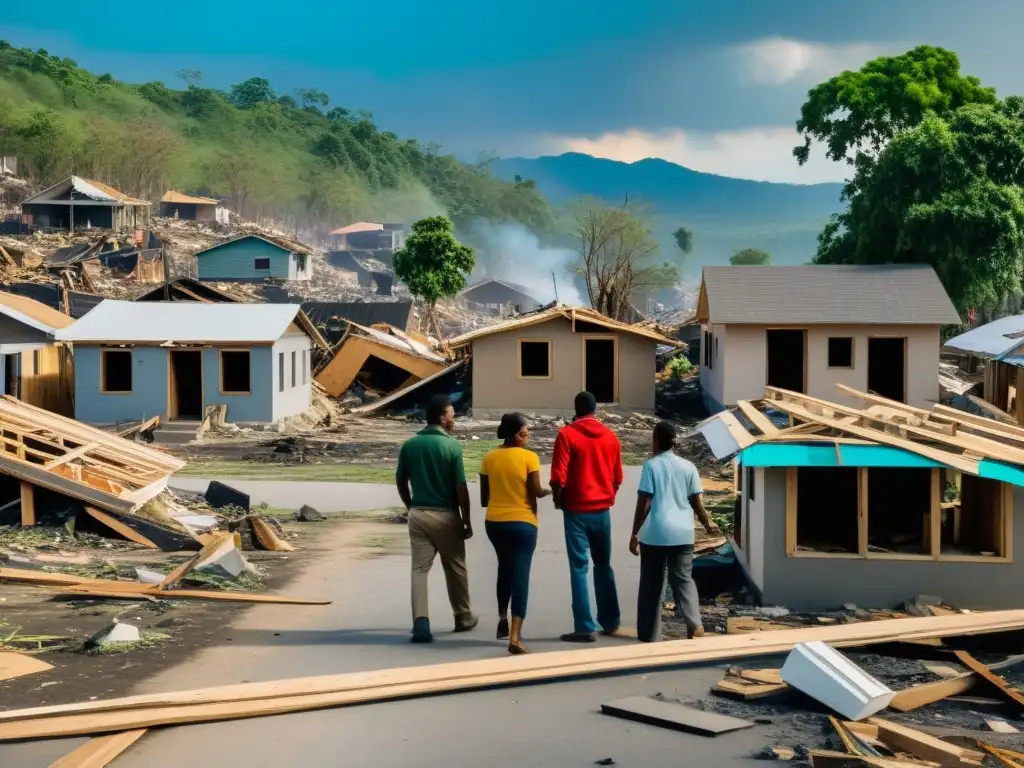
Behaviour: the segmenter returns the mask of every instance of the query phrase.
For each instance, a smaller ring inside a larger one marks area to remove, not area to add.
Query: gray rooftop
[[[934,325],[961,324],[959,316],[931,265],[814,265],[810,266],[733,266],[705,267],[703,271],[703,289],[707,293],[709,322],[717,324],[919,324]]]
[[[144,343],[185,342],[272,343],[283,336],[300,311],[298,304],[267,304],[176,302],[141,302],[104,300],[77,322],[55,334],[58,340],[77,342],[107,342]]]

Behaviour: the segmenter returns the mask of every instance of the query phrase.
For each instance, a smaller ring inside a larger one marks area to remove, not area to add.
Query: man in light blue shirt
[[[693,463],[676,455],[673,450],[677,432],[672,424],[662,421],[655,426],[653,434],[654,456],[645,462],[642,469],[630,545],[631,554],[641,556],[641,570],[638,594],[637,621],[638,638],[645,643],[660,639],[660,622],[666,575],[686,625],[689,639],[703,635],[698,593],[692,577],[693,552],[695,540],[694,512],[709,533],[717,532],[701,501],[702,489],[698,472]]]

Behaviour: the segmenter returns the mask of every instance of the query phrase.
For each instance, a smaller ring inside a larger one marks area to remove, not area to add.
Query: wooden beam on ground
[[[915,686],[899,691],[889,704],[889,708],[903,712],[909,712],[924,706],[950,697],[962,695],[973,688],[980,679],[979,675],[973,672],[969,672],[955,677]],[[1004,661],[989,667],[990,670],[999,670],[1009,668],[1018,664],[1024,662],[1024,655],[1010,657]]]
[[[289,552],[295,551],[295,547],[288,542],[280,538],[270,525],[257,517],[253,517],[250,522],[252,526],[254,535],[261,546],[268,551]]]
[[[31,570],[0,567],[0,583],[5,582],[20,583],[52,587],[58,586],[71,587],[84,587],[89,586],[103,589],[110,591],[139,593],[152,590],[154,586],[132,581],[122,581],[73,576],[71,575]]]
[[[159,415],[154,417],[119,432],[118,433],[119,437],[125,438],[134,434],[144,432],[159,425],[160,419]]]
[[[328,605],[333,602],[329,600],[302,598],[279,595],[229,591],[219,592],[207,590],[189,590],[179,589],[166,591],[158,589],[158,585],[143,585],[151,588],[134,593],[120,590],[105,590],[100,587],[85,586],[81,587],[66,587],[58,588],[59,594],[69,596],[120,599],[136,599],[140,597],[169,600],[186,599],[198,599],[215,601],[257,603],[289,605]]]
[[[119,733],[93,738],[70,753],[51,764],[50,768],[104,768],[130,747],[146,733],[146,729],[137,729]]]
[[[92,507],[86,506],[85,511],[92,517],[116,532],[128,540],[151,549],[160,549],[160,547],[148,538],[110,515],[103,512]]]
[[[768,417],[756,409],[749,401],[743,400],[738,400],[736,404],[743,414],[751,423],[756,428],[765,436],[772,436],[777,434],[779,430],[771,421]]]
[[[924,760],[934,761],[945,768],[959,768],[963,766],[978,766],[985,757],[982,753],[956,746],[924,732],[877,717],[870,717],[867,722],[878,727],[879,739],[899,751],[908,753]]]
[[[1019,691],[1009,686],[1003,678],[993,673],[991,669],[980,662],[969,653],[965,651],[956,651],[955,655],[958,661],[965,665],[981,678],[998,690],[1002,696],[1015,705],[1018,710],[1024,710],[1024,695]]]
[[[0,651],[0,681],[11,679],[52,669],[51,665],[35,657],[14,652]]]
[[[440,664],[425,666],[226,686],[174,693],[164,693],[0,712],[0,741],[87,735],[167,725],[219,721],[303,711],[411,697],[597,675],[682,666],[686,664],[785,653],[800,643],[821,640],[839,648],[922,638],[1009,631],[1024,628],[1024,609],[938,617],[897,619],[739,635],[709,636],[699,639],[635,645],[610,645],[599,648]],[[176,598],[176,592],[167,592],[168,599]]]
[[[21,525],[24,527],[33,527],[36,523],[36,519],[34,499],[34,487],[30,482],[21,481],[20,487]]]

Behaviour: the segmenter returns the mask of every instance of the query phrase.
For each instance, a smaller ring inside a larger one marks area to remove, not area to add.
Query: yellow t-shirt
[[[490,496],[485,520],[496,522],[525,522],[537,525],[537,520],[532,508],[527,490],[527,481],[529,472],[540,472],[540,462],[537,454],[524,448],[499,447],[486,454],[481,465],[480,474],[488,476]]]

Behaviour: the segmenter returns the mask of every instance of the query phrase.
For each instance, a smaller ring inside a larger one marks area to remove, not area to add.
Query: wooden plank
[[[82,456],[86,453],[99,447],[100,443],[92,442],[80,446],[46,463],[43,467],[49,470],[73,460]]]
[[[233,534],[229,532],[216,532],[205,535],[209,537],[204,543],[202,549],[194,556],[186,561],[170,572],[160,584],[158,589],[165,590],[172,588],[200,562],[214,553],[221,545],[225,538],[232,538]]]
[[[251,521],[253,532],[261,546],[265,549],[270,551],[287,552],[295,551],[295,547],[288,542],[281,539],[271,527],[264,521],[254,516]]]
[[[138,424],[118,432],[119,437],[125,438],[136,433],[144,432],[159,425],[160,419],[160,415],[153,417]]]
[[[11,679],[52,669],[51,665],[35,657],[13,652],[0,651],[0,681]]]
[[[769,418],[756,409],[749,401],[743,400],[738,400],[737,405],[743,414],[763,435],[768,436],[776,435],[779,431]]]
[[[1008,734],[1019,733],[1019,729],[1018,729],[1006,721],[998,719],[988,719],[985,721],[988,728],[994,732]]]
[[[797,504],[798,482],[798,469],[794,467],[787,467],[785,487],[786,491],[785,507],[786,511],[785,538],[787,558],[793,556],[797,548]]]
[[[924,732],[877,717],[870,717],[867,722],[879,728],[879,738],[892,747],[925,760],[933,761],[946,768],[956,768],[963,766],[979,765],[984,758],[982,753],[956,746]]]
[[[36,516],[34,500],[34,486],[30,483],[23,481],[20,484],[21,525],[24,527],[30,527],[35,525],[36,521]]]
[[[705,736],[714,736],[755,726],[753,722],[685,706],[657,700],[642,696],[636,696],[616,700],[601,705],[602,713],[637,722]]]
[[[129,748],[146,733],[146,729],[138,729],[94,738],[81,745],[72,752],[51,764],[50,768],[104,768]]]
[[[865,766],[869,768],[933,768],[936,763],[899,758],[884,758],[860,755],[856,755],[828,750],[812,749],[809,753],[810,765],[814,768],[849,768],[853,766]]]
[[[889,708],[903,712],[912,711],[928,704],[965,693],[971,689],[981,677],[972,671],[956,677],[911,687],[898,692],[890,703]],[[999,670],[1008,668],[1024,662],[1024,654],[1010,657],[1004,661],[989,667],[990,670]]]
[[[136,599],[141,595],[149,598],[170,600],[183,599],[200,599],[227,602],[238,602],[295,605],[329,605],[333,601],[327,600],[302,598],[278,595],[238,592],[218,592],[202,590],[185,590],[181,589],[166,591],[160,590],[157,585],[143,585],[151,588],[133,594],[123,590],[105,590],[99,587],[84,586],[59,588],[60,594],[68,595],[118,599]]]
[[[151,549],[159,549],[158,545],[140,533],[111,516],[103,512],[92,507],[86,506],[85,509],[90,516],[102,523],[130,541],[141,545]]]
[[[1024,694],[1009,686],[1003,678],[993,673],[990,668],[981,663],[966,651],[955,651],[955,655],[958,660],[991,685],[1019,709],[1024,709]]]
[[[1001,749],[985,743],[978,741],[978,745],[987,753],[993,757],[997,761],[999,765],[1005,768],[1024,768],[1024,763],[1014,757],[1019,754],[1009,750]]]
[[[135,507],[131,502],[123,500],[112,494],[100,490],[87,484],[66,478],[56,473],[48,471],[41,466],[27,463],[0,452],[0,472],[21,481],[25,481],[60,493],[110,511],[129,513]]]
[[[0,567],[0,582],[9,582],[22,583],[43,586],[57,586],[78,587],[89,586],[117,592],[143,592],[151,590],[154,586],[131,581],[123,581],[89,578],[49,572]]]
[[[1024,627],[1024,611],[998,611],[957,616],[897,619],[734,636],[709,636],[699,639],[635,645],[614,644],[596,648],[414,667],[226,686],[191,691],[154,694],[0,712],[0,741],[103,733],[163,725],[220,721],[468,690],[640,670],[678,667],[686,664],[785,653],[799,643],[821,640],[839,648],[928,637],[1007,631]]]
[[[756,700],[788,693],[792,690],[787,684],[771,685],[728,678],[718,682],[712,689],[712,692],[745,700]]]
[[[716,415],[726,427],[741,449],[748,447],[757,441],[750,433],[736,418],[730,411],[723,411]]]

